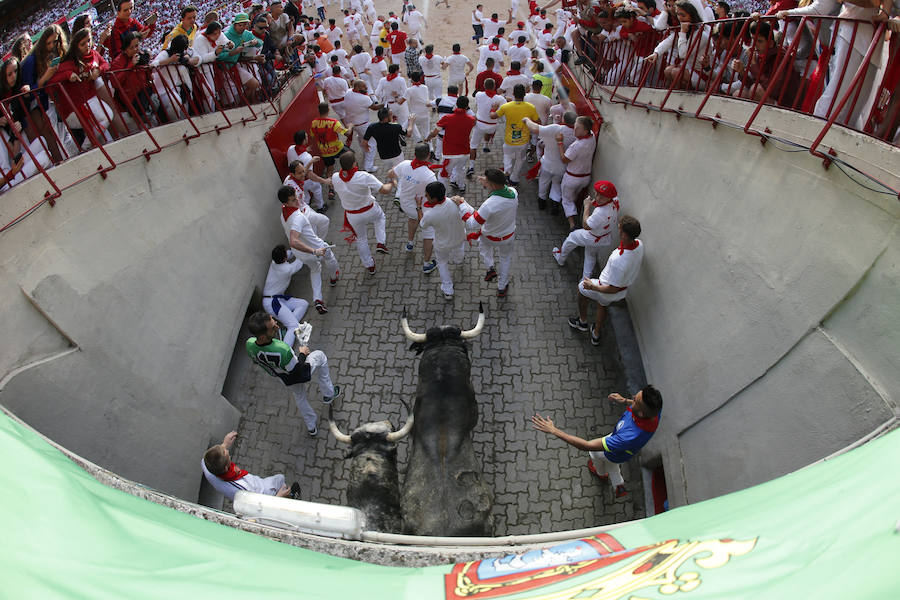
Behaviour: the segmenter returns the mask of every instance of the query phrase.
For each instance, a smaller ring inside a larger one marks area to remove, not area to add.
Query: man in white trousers
[[[556,148],[557,143],[556,136],[561,133],[563,137],[563,145],[566,149],[575,139],[574,126],[576,119],[576,114],[572,112],[564,115],[564,124],[541,125],[528,118],[524,119],[525,126],[542,142],[545,148],[549,147],[552,151],[543,153],[540,165],[537,200],[539,209],[544,210],[547,206],[548,197],[557,207],[561,199],[561,183],[566,169]]]
[[[309,203],[312,199],[311,195],[314,187],[318,190],[319,199],[321,200],[321,184],[308,179],[306,164],[311,164],[315,160],[312,156],[305,165],[302,159],[292,161],[289,165],[289,172],[282,184],[293,188],[298,198],[301,212],[306,216],[319,238],[325,240],[328,236],[330,225],[330,219],[325,215],[313,209]]]
[[[295,482],[290,489],[285,484],[284,474],[278,474],[264,478],[254,475],[243,469],[238,468],[231,459],[230,451],[237,436],[237,431],[230,431],[224,438],[221,444],[214,445],[207,450],[201,462],[201,468],[205,478],[216,490],[230,500],[234,499],[235,494],[240,490],[281,497],[289,497],[293,499],[300,499],[300,489],[299,484]]]
[[[478,231],[468,236],[479,239],[480,254],[487,269],[484,281],[498,280],[498,297],[503,298],[508,292],[511,266],[514,247],[518,198],[516,190],[506,185],[506,175],[497,168],[488,168],[483,176],[479,176],[478,180],[489,192],[488,196],[477,210],[458,196],[452,198],[453,202],[458,205],[460,215],[468,229]],[[496,250],[499,260],[499,277],[495,264],[494,254]]]
[[[436,181],[436,177],[428,161],[430,150],[428,144],[419,144],[414,148],[414,160],[405,160],[387,172],[390,180],[397,182],[397,194],[402,212],[408,217],[408,240],[405,245],[405,250],[411,253],[415,247],[415,235],[423,214],[423,204],[425,200],[425,190],[427,185]],[[428,275],[438,266],[432,257],[434,230],[426,227],[421,229],[421,236],[423,240],[424,255],[423,260],[423,272]]]
[[[313,351],[307,346],[298,347],[297,353],[285,343],[277,337],[279,329],[277,321],[263,310],[251,315],[248,321],[248,328],[251,336],[246,343],[246,349],[251,359],[269,374],[279,378],[292,392],[297,406],[306,424],[310,437],[315,437],[317,433],[318,416],[309,404],[307,397],[307,383],[315,377],[324,404],[328,405],[332,403],[333,399],[341,395],[340,387],[334,385],[330,377],[328,361],[326,355],[320,350]]]
[[[366,130],[371,123],[372,111],[382,108],[368,93],[368,86],[362,78],[353,80],[351,90],[345,94],[343,103],[346,116],[346,126],[353,128],[354,138],[358,143],[363,155],[363,169],[368,170],[373,170],[376,149],[375,144],[367,143],[365,139]]]
[[[427,185],[425,189],[425,199],[420,227],[433,229],[434,235],[433,247],[435,259],[441,280],[440,288],[446,300],[452,300],[454,293],[453,283],[449,264],[459,264],[463,261],[466,244],[466,236],[465,227],[460,217],[457,205],[452,201],[446,201],[446,189],[443,183],[435,181]]]
[[[559,132],[556,137],[556,148],[550,147],[545,149],[545,155],[556,150],[566,167],[566,171],[561,182],[561,187],[562,206],[571,231],[575,229],[576,202],[582,190],[590,184],[594,154],[596,147],[596,140],[592,132],[593,122],[589,117],[581,116],[576,119],[574,130],[576,140],[566,147],[564,136]]]
[[[491,114],[492,118],[506,117],[503,151],[504,157],[504,170],[509,177],[509,183],[514,186],[519,184],[522,171],[525,165],[526,153],[530,139],[530,133],[523,123],[526,117],[534,121],[539,121],[538,113],[533,105],[524,101],[526,91],[524,85],[516,85],[513,90],[514,100],[504,104]]]
[[[295,331],[308,308],[309,302],[301,298],[296,298],[285,293],[291,281],[293,275],[303,268],[303,262],[296,259],[295,254],[283,245],[278,245],[272,251],[271,260],[263,290],[263,297],[262,304],[265,311],[276,318],[286,329],[281,339],[288,345],[293,348],[295,337]]]
[[[616,187],[609,181],[598,181],[594,183],[591,201],[585,201],[582,219],[583,227],[570,232],[562,246],[553,248],[552,254],[558,265],[563,266],[570,252],[580,245],[585,250],[582,278],[591,278],[595,267],[607,254],[612,243],[618,220],[619,204]]]
[[[351,150],[340,157],[340,171],[332,175],[332,184],[340,200],[344,211],[345,229],[350,231],[347,242],[356,242],[358,254],[363,265],[371,275],[376,272],[375,260],[371,253],[368,241],[368,230],[373,229],[376,241],[376,251],[387,255],[389,251],[385,244],[386,238],[385,226],[386,222],[384,213],[372,194],[376,191],[382,194],[392,193],[394,187],[392,182],[383,183],[370,173],[358,170],[356,155]]]
[[[323,260],[329,270],[330,282],[332,286],[336,285],[340,277],[339,263],[327,243],[318,236],[307,218],[300,209],[299,199],[293,187],[289,186],[282,186],[278,191],[278,198],[282,205],[281,216],[281,221],[291,249],[296,251],[296,258],[310,268],[310,278],[315,308],[321,315],[328,312],[322,298],[322,276]]]

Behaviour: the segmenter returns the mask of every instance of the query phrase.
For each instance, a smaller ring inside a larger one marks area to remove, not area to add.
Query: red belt
[[[515,234],[515,231],[512,232],[502,237],[496,237],[488,235],[486,235],[487,239],[497,242],[503,241],[511,237]]]
[[[359,209],[353,210],[345,209],[345,212],[348,213],[353,214],[357,214],[365,212],[374,207],[374,203],[373,203],[369,205]]]
[[[567,174],[573,177],[586,177],[591,175],[591,173],[580,174],[576,174],[569,172],[571,171],[566,170],[566,174]]]
[[[611,234],[608,232],[602,235],[598,236],[594,236],[594,242],[597,243],[603,238]]]
[[[499,123],[497,122],[489,122],[479,119],[475,119],[479,122],[490,125],[496,125]]]
[[[331,103],[335,103],[344,101],[344,98],[338,98],[340,99],[330,100],[328,101]]]
[[[423,75],[427,78],[439,77],[440,75],[441,74],[438,74],[434,75]]]

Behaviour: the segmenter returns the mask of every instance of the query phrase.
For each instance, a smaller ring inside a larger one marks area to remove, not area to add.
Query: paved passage
[[[472,378],[480,413],[473,440],[488,483],[495,491],[496,535],[536,533],[601,525],[645,516],[640,471],[634,461],[623,468],[629,495],[616,501],[608,484],[600,484],[586,469],[588,455],[531,428],[530,416],[536,412],[549,416],[567,431],[589,438],[610,432],[622,410],[605,398],[611,391],[627,392],[613,331],[607,325],[599,349],[591,346],[588,335],[569,328],[565,317],[574,313],[582,253],[573,253],[564,269],[558,266],[549,253],[568,233],[564,220],[537,209],[535,182],[524,182],[520,189],[516,250],[509,294],[503,299],[496,298],[496,282],[484,283],[484,270],[475,246],[468,248],[465,263],[454,268],[456,299],[446,302],[439,290],[439,273],[422,274],[421,240],[413,253],[405,253],[406,219],[387,196],[378,197],[387,215],[389,256],[376,255],[378,273],[370,276],[360,264],[356,251],[342,240],[340,206],[330,208],[332,243],[336,243],[343,276],[337,287],[325,290],[329,314],[306,313],[314,328],[310,346],[328,354],[333,380],[347,391],[335,404],[335,417],[345,432],[367,421],[388,419],[398,429],[406,417],[401,398],[411,403],[416,392],[418,360],[399,328],[400,313],[406,306],[411,328],[422,332],[431,325],[450,324],[469,329],[474,324],[479,301],[485,302],[486,322],[482,335],[471,344]],[[311,389],[310,404],[320,413],[319,436],[311,439],[290,395],[280,382],[253,367],[240,388],[244,395],[232,400],[244,411],[234,454],[239,465],[259,475],[284,472],[288,481],[300,481],[304,500],[343,504],[347,482],[344,458],[347,449],[327,432],[327,411],[318,392]],[[495,139],[493,152],[477,158],[476,173],[502,162],[501,144]],[[310,298],[306,270],[297,274],[289,293]],[[486,191],[473,179],[465,197],[477,207]],[[399,443],[401,478],[406,461],[407,442]],[[277,201],[271,200],[272,219],[278,218]],[[383,179],[384,167],[375,174]]]

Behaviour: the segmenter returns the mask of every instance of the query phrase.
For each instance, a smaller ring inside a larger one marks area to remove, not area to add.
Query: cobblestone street
[[[421,239],[412,253],[405,252],[406,220],[387,195],[377,197],[387,216],[389,256],[376,255],[378,272],[370,276],[361,265],[356,251],[343,240],[339,203],[330,207],[331,233],[343,276],[336,288],[324,288],[329,314],[320,316],[311,308],[305,317],[314,327],[310,347],[326,352],[334,381],[345,389],[345,396],[335,402],[335,418],[346,433],[367,421],[388,419],[398,429],[407,417],[400,398],[412,403],[416,390],[418,360],[399,328],[401,310],[407,309],[411,328],[420,332],[433,325],[474,326],[479,300],[485,304],[486,321],[483,333],[471,345],[472,377],[480,412],[474,435],[476,455],[482,461],[486,482],[495,490],[496,535],[537,533],[602,525],[644,516],[642,488],[637,460],[622,467],[629,494],[616,501],[609,484],[602,484],[586,470],[588,455],[533,429],[529,418],[536,412],[551,417],[561,428],[587,439],[610,433],[623,408],[605,399],[613,391],[628,394],[612,328],[607,323],[599,349],[591,346],[588,334],[571,330],[565,319],[576,311],[576,285],[581,275],[582,252],[573,253],[564,269],[557,266],[549,251],[563,240],[568,230],[563,219],[536,209],[536,182],[523,181],[520,192],[516,246],[509,295],[502,299],[496,297],[496,282],[483,282],[484,269],[476,246],[468,247],[464,264],[454,268],[455,300],[446,302],[439,290],[439,273],[423,275]],[[261,476],[282,472],[289,483],[299,480],[305,500],[337,504],[346,502],[345,448],[327,432],[327,411],[314,384],[310,388],[310,403],[320,416],[318,438],[310,439],[290,394],[280,381],[253,367],[240,388],[245,395],[232,400],[244,411],[234,452],[237,464]],[[476,174],[488,166],[502,166],[502,146],[495,140],[492,153],[478,155]],[[307,270],[298,273],[288,293],[310,299]],[[465,198],[477,208],[486,192],[473,178]],[[402,484],[408,441],[398,445]],[[384,167],[375,174],[385,181]]]

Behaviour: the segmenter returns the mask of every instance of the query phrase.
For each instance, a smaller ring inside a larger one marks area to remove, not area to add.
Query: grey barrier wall
[[[702,500],[774,478],[835,452],[896,417],[900,384],[900,242],[898,231],[900,203],[895,195],[877,193],[853,182],[833,165],[828,171],[806,151],[784,152],[785,144],[766,143],[737,129],[704,121],[610,103],[607,96],[597,105],[605,120],[599,139],[594,175],[616,182],[622,210],[641,219],[646,250],[642,272],[627,294],[648,380],[660,388],[666,402],[660,431],[644,452],[645,458],[662,455],[672,505]],[[840,132],[833,137],[844,144],[837,150],[880,161],[878,172],[893,172],[893,182],[900,180],[900,152],[856,133]],[[763,111],[772,131],[813,129],[810,118],[782,111]],[[743,116],[747,103],[717,99],[709,109],[728,121],[729,110]]]

